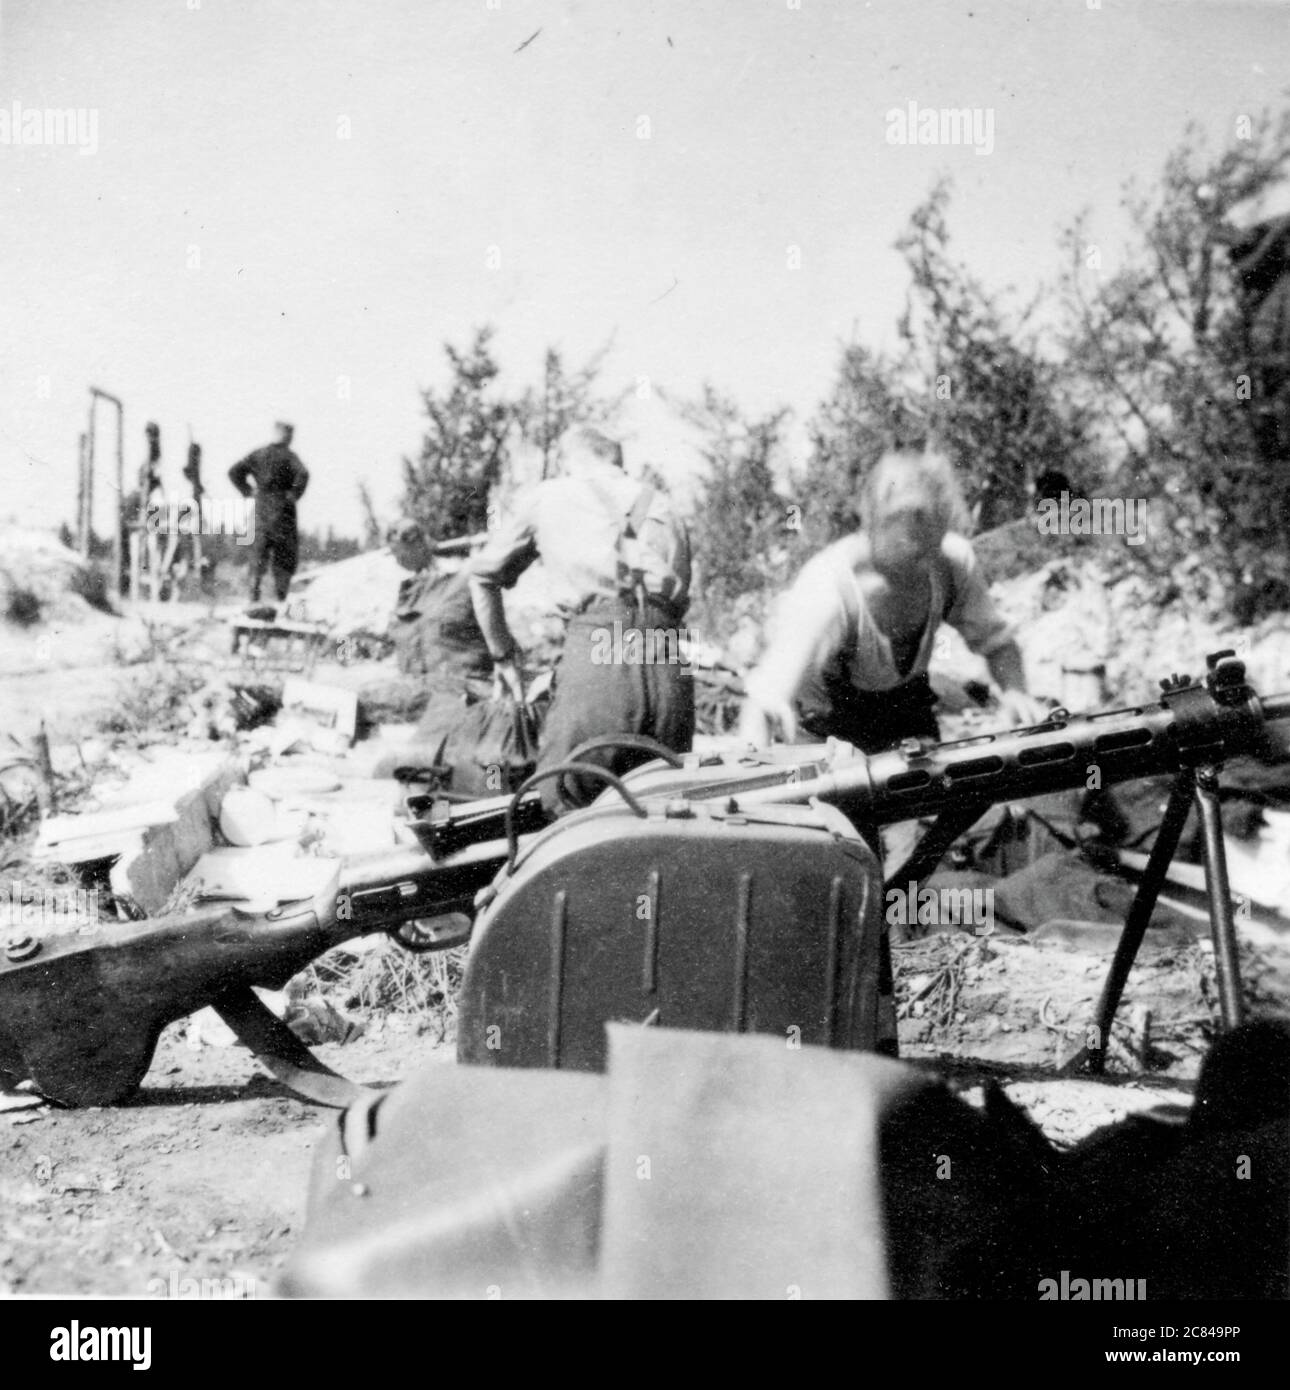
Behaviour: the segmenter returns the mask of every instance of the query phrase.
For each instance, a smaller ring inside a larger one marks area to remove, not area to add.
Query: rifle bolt
[[[41,948],[41,942],[30,935],[11,935],[5,942],[5,955],[8,960],[17,962],[29,959],[37,954]]]

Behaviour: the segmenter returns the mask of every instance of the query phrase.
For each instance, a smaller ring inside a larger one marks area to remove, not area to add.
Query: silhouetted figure
[[[229,478],[242,497],[255,497],[255,546],[251,591],[251,602],[258,603],[264,572],[272,564],[276,596],[280,602],[285,600],[298,563],[297,504],[309,481],[309,471],[291,449],[293,425],[277,422],[278,441],[255,451],[230,469]]]

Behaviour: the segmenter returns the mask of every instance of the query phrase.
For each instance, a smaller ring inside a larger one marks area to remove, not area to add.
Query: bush
[[[20,627],[30,627],[39,622],[42,615],[42,604],[38,595],[30,589],[23,587],[14,587],[9,596],[6,615],[9,621]]]

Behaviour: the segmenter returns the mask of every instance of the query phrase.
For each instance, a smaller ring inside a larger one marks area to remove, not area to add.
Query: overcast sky
[[[756,413],[791,405],[801,424],[828,389],[844,339],[889,346],[908,285],[892,242],[940,172],[954,177],[951,229],[959,253],[988,284],[1030,291],[1057,272],[1057,233],[1086,206],[1107,249],[1122,237],[1121,184],[1156,174],[1192,116],[1221,144],[1242,115],[1275,106],[1290,85],[1290,17],[1285,6],[1074,0],[660,0],[5,0],[0,11],[0,110],[79,109],[94,148],[0,143],[0,511],[49,527],[73,518],[76,446],[92,382],[125,399],[127,476],[143,458],[145,420],[161,423],[168,481],[177,478],[190,425],[203,444],[210,485],[286,417],[314,477],[301,523],[358,533],[357,481],[367,479],[385,512],[398,496],[398,458],[420,441],[418,386],[442,379],[442,343],[494,323],[499,357],[510,382],[536,381],[547,343],[578,361],[614,335],[604,382],[693,393],[707,377]],[[992,112],[992,149],[890,144],[888,112],[910,104]],[[633,400],[623,422],[630,455],[681,467],[681,436],[657,399]]]

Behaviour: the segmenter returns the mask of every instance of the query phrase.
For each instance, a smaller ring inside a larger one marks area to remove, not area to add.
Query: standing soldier
[[[133,591],[139,565],[131,561],[133,536],[135,548],[143,549],[146,521],[154,494],[161,489],[160,465],[161,453],[159,426],[153,421],[145,425],[147,455],[139,470],[139,487],[124,496],[120,512],[121,550],[121,573],[120,592],[125,593],[128,587],[133,598],[141,597]]]
[[[610,643],[604,639],[612,632],[658,652],[658,627],[675,634],[689,601],[690,540],[663,493],[624,474],[621,445],[591,428],[576,429],[565,451],[563,474],[537,484],[518,503],[514,515],[494,532],[470,565],[474,607],[500,679],[522,700],[517,646],[506,621],[502,593],[540,556],[566,630],[537,770],[559,766],[581,742],[601,736],[645,733],[679,753],[690,750],[695,720],[693,680],[681,661],[627,663],[613,658],[611,646],[621,652],[628,642]],[[602,752],[585,759],[618,772],[640,760],[640,754]],[[568,778],[575,795],[584,800],[601,789],[591,778]],[[543,801],[552,812],[560,810],[553,780],[542,789]]]
[[[259,602],[264,571],[272,564],[276,596],[280,602],[285,601],[298,560],[298,533],[296,507],[308,484],[309,471],[291,449],[293,426],[279,421],[275,426],[279,436],[276,442],[253,452],[230,469],[229,478],[242,497],[255,497],[255,533],[256,541],[251,592],[252,602]],[[254,480],[254,490],[249,485],[249,478]]]

